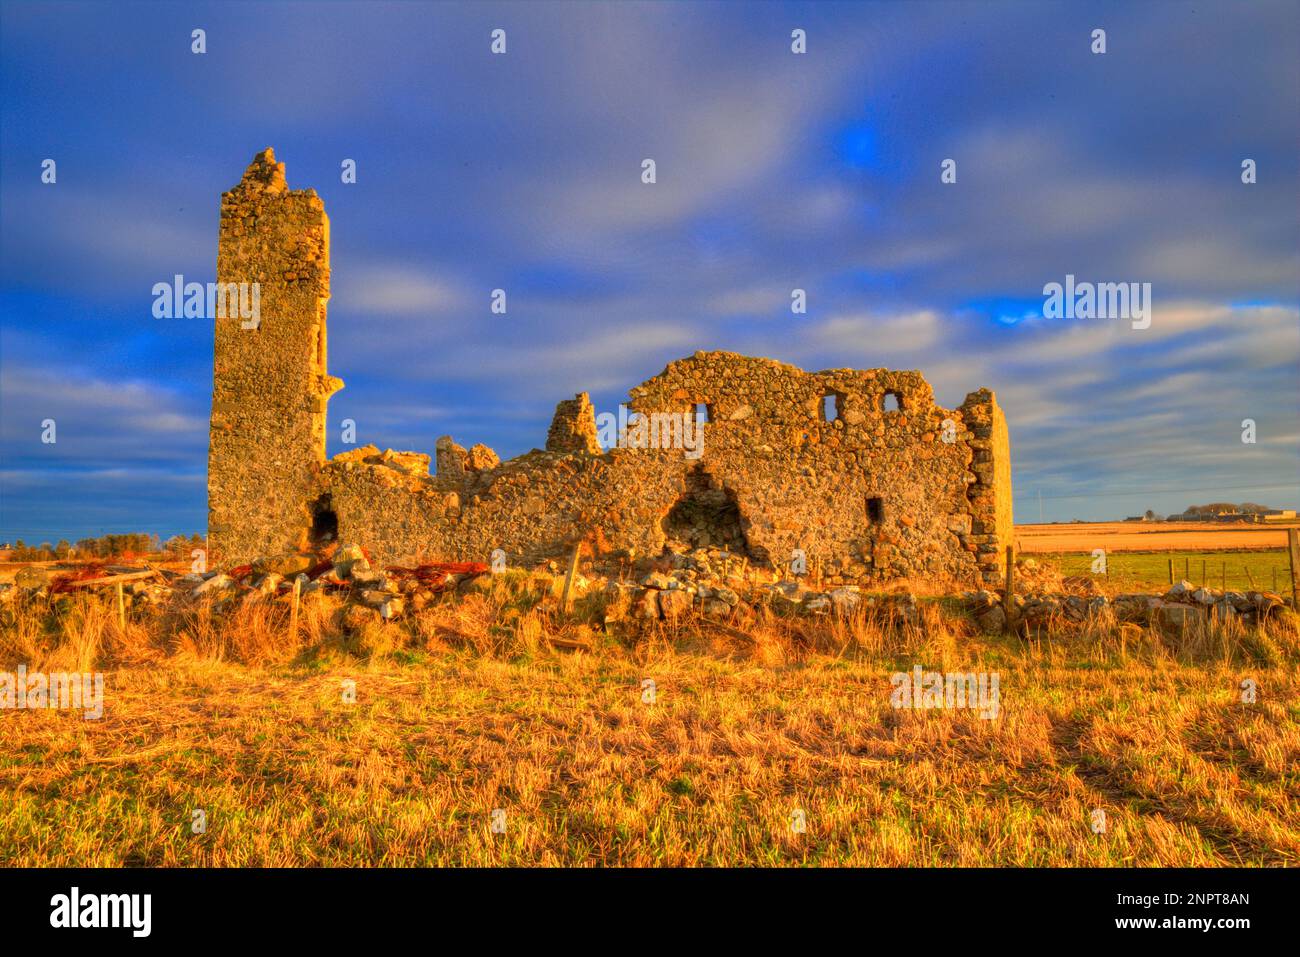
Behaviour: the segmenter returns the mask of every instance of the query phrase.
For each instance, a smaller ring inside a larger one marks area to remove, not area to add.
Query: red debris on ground
[[[231,569],[227,573],[228,577],[234,580],[239,581],[251,574],[254,567],[250,564],[245,565],[241,565]]]
[[[422,564],[413,568],[397,566],[387,567],[385,572],[393,578],[413,577],[423,585],[437,591],[451,586],[462,580],[475,577],[489,571],[489,565],[475,562],[434,562]]]
[[[309,569],[306,573],[309,579],[314,581],[320,576],[334,568],[334,563],[332,559],[323,559]]]
[[[105,570],[106,566],[104,562],[95,561],[87,563],[73,571],[58,575],[51,582],[49,586],[49,593],[60,593],[74,590],[76,582],[105,577]]]

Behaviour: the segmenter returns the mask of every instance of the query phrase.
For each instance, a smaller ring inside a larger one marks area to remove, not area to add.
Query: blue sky
[[[1215,500],[1300,505],[1300,22],[1293,4],[868,3],[172,4],[4,4],[0,22],[0,538],[37,540],[139,530],[167,533],[203,531],[212,329],[201,320],[154,320],[151,287],[174,276],[213,281],[220,192],[233,186],[256,151],[273,145],[293,188],[316,188],[332,219],[331,371],[347,383],[330,403],[331,454],[341,450],[339,422],[354,418],[359,442],[430,452],[439,434],[513,455],[543,444],[554,402],[588,389],[599,411],[613,410],[629,388],[697,349],[731,349],[807,367],[919,368],[949,408],[981,385],[995,389],[1010,421],[1018,520],[1052,519],[1109,518]],[[1043,320],[1042,287],[1070,273],[1085,281],[1152,283],[1153,325],[1140,331],[1117,319]],[[808,315],[790,314],[791,289],[807,290]],[[509,52],[492,56],[488,35],[505,28]],[[490,313],[492,289],[507,290],[508,314]],[[792,29],[807,30],[808,53],[790,52]],[[41,420],[56,419],[58,443],[41,443]],[[43,159],[57,160],[57,184],[40,183]],[[1258,163],[1258,183],[1241,184],[1242,159]],[[190,53],[192,29],[206,30],[207,53]],[[645,157],[656,159],[658,183],[640,183]],[[1107,53],[1092,54],[1090,32],[1107,30]],[[945,158],[957,160],[957,183],[939,182]],[[1258,442],[1241,443],[1242,419],[1256,420]],[[344,158],[357,161],[357,183],[339,181]]]

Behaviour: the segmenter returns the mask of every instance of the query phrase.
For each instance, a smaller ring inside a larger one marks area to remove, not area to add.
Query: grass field
[[[1106,574],[1096,574],[1091,570],[1095,559],[1089,554],[1062,554],[1034,555],[1035,559],[1051,562],[1065,575],[1092,576],[1103,591],[1110,593],[1152,591],[1162,591],[1169,586],[1169,563],[1173,561],[1173,581],[1188,580],[1198,585],[1206,584],[1215,589],[1225,588],[1238,591],[1258,590],[1277,591],[1285,596],[1290,596],[1289,560],[1286,551],[1195,551],[1138,552],[1108,552],[1105,557]]]
[[[810,633],[774,619],[758,622],[745,642],[705,636],[698,624],[647,632],[632,645],[596,634],[591,654],[553,651],[543,636],[573,629],[542,603],[525,609],[516,596],[473,597],[427,609],[409,626],[345,633],[325,603],[306,608],[299,643],[284,643],[284,608],[255,606],[223,621],[196,616],[181,623],[133,622],[120,634],[109,610],[83,598],[66,613],[56,634],[27,620],[0,632],[0,664],[20,659],[53,668],[108,668],[103,719],[47,710],[0,714],[0,859],[11,865],[1117,865],[1300,865],[1300,632],[1291,618],[1263,637],[1229,624],[1201,633],[1164,634],[1100,619],[1034,644],[981,636],[949,603],[925,603],[920,623],[889,630],[863,616]],[[890,675],[913,667],[998,673],[1001,709],[993,721],[962,709],[909,710],[892,708]],[[1255,681],[1257,701],[1243,701],[1241,683]],[[206,815],[206,832],[191,832],[196,809]]]
[[[1046,525],[1015,525],[1015,536],[1018,550],[1027,554],[1090,553],[1097,548],[1105,548],[1107,552],[1175,550],[1179,551],[1280,549],[1286,546],[1288,528],[1297,526],[1296,521],[1264,525],[1208,522],[1166,523],[1095,522]]]

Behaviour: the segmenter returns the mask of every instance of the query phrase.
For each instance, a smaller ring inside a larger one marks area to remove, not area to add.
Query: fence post
[[[565,612],[569,610],[571,602],[571,591],[574,580],[578,572],[581,542],[575,544],[565,581],[561,603],[562,607]]]
[[[1300,610],[1300,529],[1292,528],[1288,530],[1288,552],[1290,569],[1292,593],[1292,607]]]
[[[296,642],[298,633],[299,604],[301,591],[301,579],[295,575],[292,591],[291,613],[289,633],[289,640],[291,645]]]
[[[1006,559],[1005,588],[1003,603],[1003,609],[1008,628],[1010,629],[1014,612],[1014,549],[1013,545],[1006,545]]]
[[[1172,557],[1168,559],[1168,575],[1169,583],[1171,586],[1174,582],[1174,572],[1173,561]]]
[[[116,585],[116,596],[119,626],[119,630],[124,634],[125,632],[125,608],[123,584],[119,581]]]

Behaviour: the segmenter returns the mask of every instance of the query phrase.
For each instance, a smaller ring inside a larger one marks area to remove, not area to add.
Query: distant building
[[[1255,524],[1295,520],[1298,512],[1293,509],[1267,509],[1243,512],[1237,511],[1232,512],[1222,511],[1213,513],[1187,512],[1169,516],[1168,521],[1179,522],[1242,522]]]
[[[1221,511],[1213,513],[1187,512],[1169,516],[1167,521],[1176,522],[1217,522],[1250,521],[1254,520],[1251,515],[1238,512]]]

